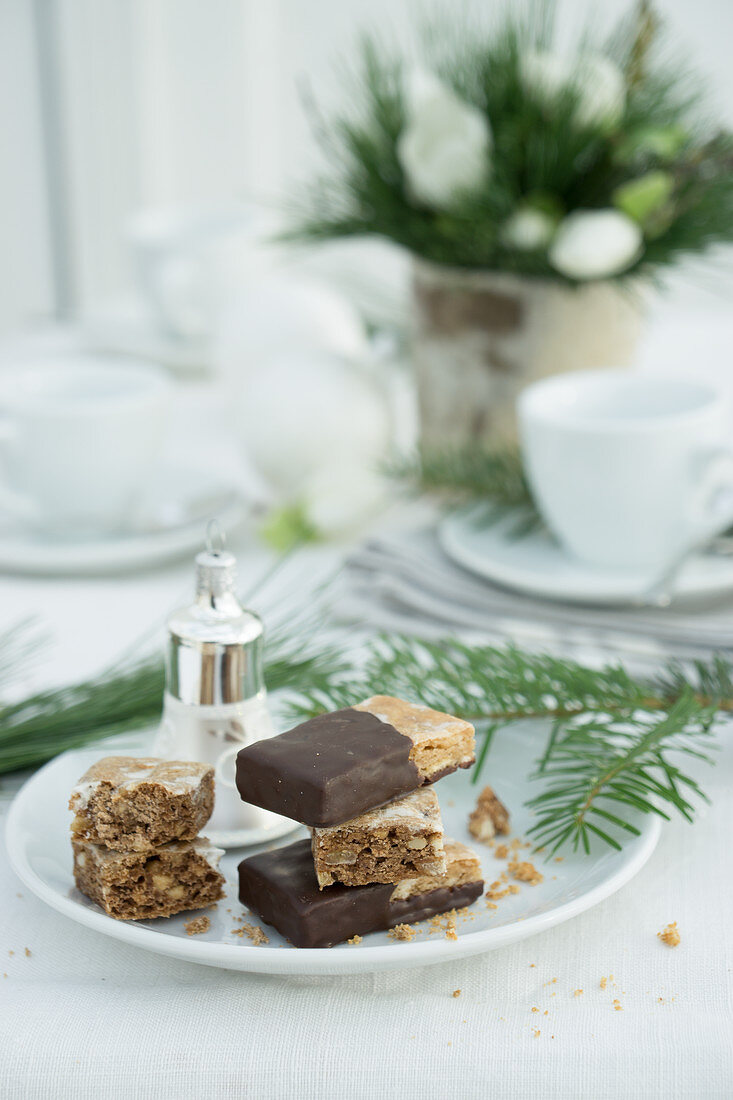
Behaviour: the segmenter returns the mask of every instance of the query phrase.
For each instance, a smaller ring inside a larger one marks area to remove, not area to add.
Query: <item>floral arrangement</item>
[[[592,43],[589,37],[568,54],[558,51],[551,4],[522,17],[510,15],[498,30],[436,28],[426,35],[424,64],[415,66],[366,40],[358,86],[358,106],[351,114],[320,121],[318,127],[332,168],[312,189],[293,235],[301,239],[320,239],[367,234],[383,236],[431,262],[559,279],[571,284],[656,270],[715,243],[733,241],[733,139],[708,121],[701,84],[674,59],[663,59],[664,44],[657,15],[644,0],[604,43]]]

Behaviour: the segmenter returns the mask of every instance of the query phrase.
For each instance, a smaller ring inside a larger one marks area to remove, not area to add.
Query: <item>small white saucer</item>
[[[628,606],[642,604],[657,578],[654,574],[635,571],[616,571],[588,565],[572,556],[544,528],[518,537],[512,535],[518,519],[510,513],[492,524],[481,524],[480,517],[485,508],[480,505],[448,515],[438,527],[439,540],[445,553],[463,567],[498,584],[536,597],[573,603]],[[698,553],[691,556],[680,571],[673,586],[674,600],[690,599],[701,600],[733,591],[733,556]]]
[[[162,470],[150,487],[138,518],[128,531],[77,541],[53,538],[27,529],[12,520],[0,527],[0,571],[42,575],[102,574],[153,565],[193,552],[201,547],[207,522],[215,518],[222,533],[229,533],[241,523],[247,511],[247,505],[238,488],[224,481],[215,472],[177,467]]]

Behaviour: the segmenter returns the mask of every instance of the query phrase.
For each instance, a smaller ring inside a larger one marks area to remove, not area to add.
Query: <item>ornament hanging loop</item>
[[[219,523],[216,518],[212,518],[207,522],[205,534],[205,541],[206,551],[210,554],[217,555],[223,552],[226,547],[226,536]]]

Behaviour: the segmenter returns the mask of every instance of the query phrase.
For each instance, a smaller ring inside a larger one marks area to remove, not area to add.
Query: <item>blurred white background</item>
[[[152,205],[244,198],[277,206],[309,173],[318,157],[299,89],[307,81],[324,107],[335,93],[334,68],[350,56],[353,40],[361,29],[379,27],[405,41],[409,27],[429,6],[410,0],[142,0],[4,0],[0,7],[0,226],[4,260],[0,268],[0,334],[45,317],[78,317],[124,292],[132,279],[121,227],[131,211]],[[721,117],[733,125],[733,68],[729,62],[733,12],[730,0],[659,0],[658,7],[697,65],[707,73]],[[565,0],[559,6],[568,26],[587,18],[610,24],[629,6],[626,0],[610,0],[592,7],[583,0]],[[454,9],[449,0],[442,0],[430,8]]]

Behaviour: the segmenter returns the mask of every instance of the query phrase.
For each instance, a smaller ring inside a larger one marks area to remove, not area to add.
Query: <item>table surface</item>
[[[694,827],[677,820],[665,827],[659,847],[639,877],[594,910],[530,940],[479,957],[416,970],[353,977],[292,979],[229,972],[173,961],[115,943],[54,913],[21,886],[0,851],[0,1075],[2,1096],[11,1100],[62,1098],[188,1098],[251,1097],[261,1100],[394,1097],[403,1100],[487,1098],[726,1097],[733,1095],[733,937],[730,932],[733,909],[730,842],[733,831],[733,734],[724,728],[718,764],[703,778],[713,804],[702,808]],[[0,578],[0,600],[5,625],[34,612],[43,615],[58,643],[34,670],[38,683],[63,682],[99,668],[185,597],[191,582],[187,563],[135,576],[89,579]],[[245,531],[237,548],[245,581],[255,577],[266,563]],[[655,935],[670,921],[677,921],[683,942],[672,950]],[[4,779],[0,791],[7,798],[13,782]]]

